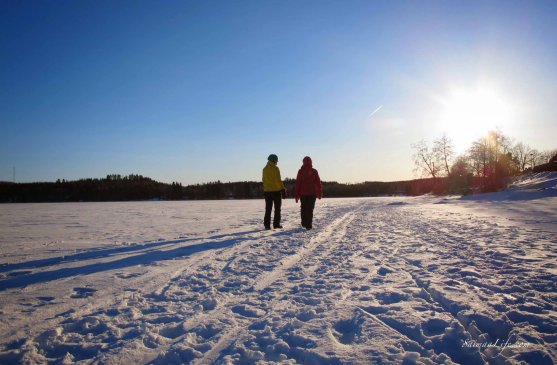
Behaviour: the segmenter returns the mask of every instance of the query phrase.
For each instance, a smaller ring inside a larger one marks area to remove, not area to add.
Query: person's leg
[[[271,219],[271,214],[273,202],[273,198],[271,193],[267,192],[264,193],[265,201],[265,208],[264,225],[266,229],[270,229]]]
[[[312,229],[313,213],[316,201],[317,196],[309,196],[307,200],[307,216],[306,220],[307,224],[307,228]]]
[[[303,197],[300,197],[300,211],[301,223],[302,227],[306,227],[305,217],[304,210],[305,206]]]
[[[273,223],[274,228],[278,228],[282,226],[280,225],[281,219],[281,214],[282,196],[280,191],[278,192],[273,192],[273,200],[275,207]]]
[[[302,227],[306,228],[308,224],[307,217],[307,197],[305,196],[301,196],[300,199],[300,205],[301,203],[300,209],[300,213],[301,217]]]

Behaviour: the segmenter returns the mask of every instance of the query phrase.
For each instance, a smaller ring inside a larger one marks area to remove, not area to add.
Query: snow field
[[[114,222],[113,209],[119,209],[126,217],[135,210],[144,216],[127,224],[113,224],[119,233],[100,231],[129,244],[111,244],[109,239],[92,248],[80,241],[80,251],[69,254],[72,244],[67,242],[54,251],[37,250],[38,259],[15,247],[19,239],[30,251],[45,239],[30,231],[26,238],[6,237],[13,245],[3,249],[0,283],[2,337],[0,363],[169,364],[245,364],[268,363],[295,364],[553,364],[557,358],[557,237],[547,224],[557,211],[556,198],[549,197],[538,203],[528,216],[507,215],[492,203],[423,198],[325,199],[316,206],[315,229],[307,232],[298,227],[298,205],[286,200],[284,207],[284,230],[261,231],[262,201],[121,204],[109,207],[103,219]],[[83,205],[67,208],[81,225],[80,233],[92,226],[88,213],[80,216]],[[64,227],[58,234],[61,238],[72,229]],[[159,239],[143,242],[154,234]]]

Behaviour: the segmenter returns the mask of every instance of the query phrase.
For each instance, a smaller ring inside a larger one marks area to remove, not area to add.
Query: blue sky
[[[0,1],[0,180],[12,181],[12,166],[16,167],[18,181],[47,181],[136,173],[167,182],[195,183],[218,180],[225,181],[259,180],[268,153],[277,153],[283,177],[294,177],[304,155],[310,155],[324,180],[346,182],[413,179],[411,144],[423,139],[431,140],[446,132],[463,152],[468,142],[491,128],[486,121],[466,123],[446,109],[453,95],[483,95],[486,89],[505,107],[492,113],[504,115],[496,124],[508,135],[541,150],[557,148],[556,73],[557,59],[557,2],[553,1],[63,1]],[[471,102],[463,107],[473,120],[478,106]]]

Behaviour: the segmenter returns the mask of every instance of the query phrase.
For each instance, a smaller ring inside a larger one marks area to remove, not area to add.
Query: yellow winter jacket
[[[280,191],[284,189],[284,185],[281,179],[280,171],[276,164],[270,161],[268,161],[267,165],[263,169],[262,179],[263,183],[263,188],[264,192],[273,192]]]

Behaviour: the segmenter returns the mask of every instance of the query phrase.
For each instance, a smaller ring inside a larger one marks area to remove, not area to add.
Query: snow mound
[[[534,200],[555,197],[557,197],[557,172],[543,172],[537,173],[529,174],[515,178],[507,189],[499,192],[471,195],[462,197],[463,200],[486,201],[511,201]]]
[[[524,175],[519,177],[514,180],[509,189],[520,190],[538,190],[557,189],[557,172],[539,172],[541,173],[536,173]]]

